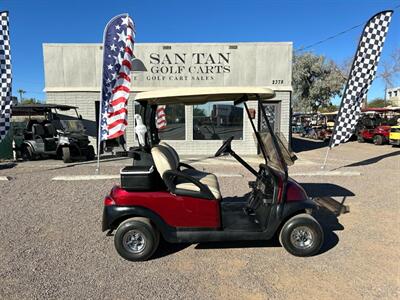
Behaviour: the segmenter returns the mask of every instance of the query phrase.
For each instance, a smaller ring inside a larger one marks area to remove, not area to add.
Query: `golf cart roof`
[[[78,107],[66,105],[52,104],[19,104],[12,107],[12,111],[15,112],[24,112],[29,111],[44,112],[52,110],[50,109],[68,110],[72,109],[76,109]]]
[[[180,103],[189,105],[200,104],[212,101],[228,101],[230,100],[235,101],[240,99],[246,94],[249,100],[256,100],[256,95],[259,95],[261,99],[269,99],[275,97],[275,92],[269,88],[257,87],[188,87],[186,88],[170,88],[138,93],[135,99],[137,101],[145,101],[151,104],[163,105],[166,104]]]

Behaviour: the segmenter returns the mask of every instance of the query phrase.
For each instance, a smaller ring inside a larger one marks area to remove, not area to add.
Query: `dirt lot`
[[[276,241],[264,242],[211,243],[188,245],[174,245],[162,244],[154,259],[141,263],[128,262],[119,257],[114,249],[112,238],[101,232],[102,199],[118,179],[95,181],[50,181],[53,177],[61,175],[94,174],[94,163],[65,165],[61,162],[52,160],[0,165],[0,176],[10,176],[13,180],[0,182],[0,299],[56,298],[169,299],[249,299],[286,298],[336,299],[381,298],[396,299],[400,298],[400,217],[400,181],[400,149],[370,144],[349,143],[331,151],[327,169],[337,171],[336,176],[311,175],[319,171],[326,151],[323,143],[295,139],[295,148],[300,159],[290,170],[296,180],[303,184],[312,196],[333,196],[350,207],[350,212],[337,217],[331,214],[319,215],[326,234],[326,242],[320,254],[309,259],[290,256]],[[196,162],[194,166],[225,175],[219,178],[224,196],[245,194],[251,175],[242,167],[224,159],[219,165],[207,160]],[[102,163],[102,174],[116,174],[127,161],[116,160]]]

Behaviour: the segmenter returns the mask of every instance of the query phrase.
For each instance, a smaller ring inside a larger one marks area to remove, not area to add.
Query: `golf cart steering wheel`
[[[234,136],[231,136],[231,137],[227,139],[215,154],[215,157],[218,157],[223,154],[230,153],[231,149],[231,143],[234,138]]]

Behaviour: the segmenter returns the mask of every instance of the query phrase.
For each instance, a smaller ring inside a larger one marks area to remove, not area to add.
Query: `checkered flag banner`
[[[1,80],[0,103],[0,142],[4,139],[10,127],[11,117],[11,95],[12,97],[11,88],[12,79],[11,72],[11,58],[10,51],[9,28],[9,23],[8,12],[0,12],[1,23],[0,42],[0,60]]]
[[[337,117],[332,137],[330,143],[330,149],[349,140],[354,131],[361,114],[361,105],[375,76],[383,45],[387,34],[393,11],[383,11],[373,16],[367,23],[364,28],[352,66],[343,96],[340,108]]]

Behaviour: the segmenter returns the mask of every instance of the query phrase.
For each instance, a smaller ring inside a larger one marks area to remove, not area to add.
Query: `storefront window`
[[[212,102],[201,105],[195,105],[193,108],[193,140],[225,140],[233,135],[235,140],[239,140],[243,139],[243,105],[234,106],[232,101],[228,101],[226,102]]]
[[[174,104],[170,105],[166,105],[158,106],[157,111],[157,118],[156,122],[158,130],[159,138],[162,140],[185,140],[185,106],[182,104]]]

